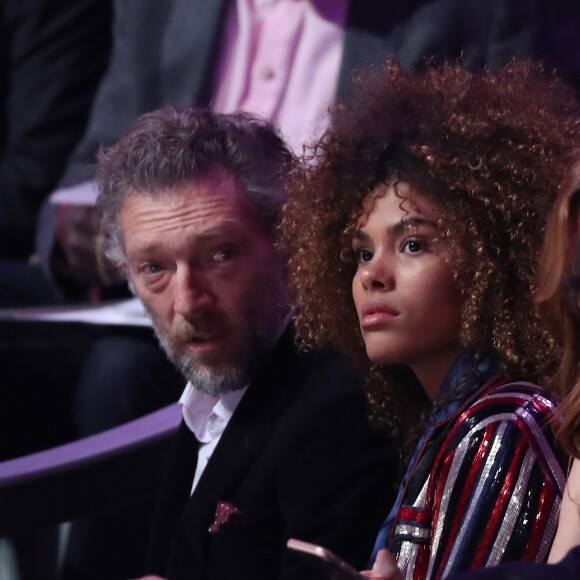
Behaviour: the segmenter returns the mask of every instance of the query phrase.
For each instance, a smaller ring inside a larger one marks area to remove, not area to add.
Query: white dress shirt
[[[182,405],[184,421],[200,443],[196,470],[192,486],[191,493],[194,491],[200,478],[228,423],[246,391],[247,386],[239,390],[228,392],[220,398],[211,396],[203,393],[194,387],[189,381],[179,401]]]
[[[248,384],[241,389],[229,392],[220,397],[213,397],[198,390],[192,383],[188,382],[179,401],[182,407],[184,421],[200,443],[200,447],[198,451],[198,458],[191,493],[195,490],[200,478],[228,423],[243,397],[248,387]],[[290,310],[282,321],[272,344],[276,344],[289,324],[294,312]]]

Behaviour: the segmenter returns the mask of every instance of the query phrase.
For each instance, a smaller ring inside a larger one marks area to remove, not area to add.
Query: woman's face
[[[367,200],[364,213],[357,222],[352,243],[358,265],[352,284],[353,296],[367,353],[371,360],[380,364],[404,364],[412,369],[430,397],[435,398],[444,377],[461,350],[458,340],[460,321],[461,300],[452,274],[446,262],[450,252],[447,245],[438,235],[436,209],[426,198],[417,194],[404,183],[398,183],[397,188],[398,196],[391,185],[381,185]]]

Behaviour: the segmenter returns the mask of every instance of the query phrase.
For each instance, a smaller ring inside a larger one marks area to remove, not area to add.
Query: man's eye
[[[141,268],[141,272],[145,275],[155,275],[159,273],[163,270],[162,266],[158,263],[146,263],[148,264],[144,264]]]
[[[232,246],[233,247],[227,247],[221,248],[215,252],[213,256],[216,261],[222,262],[226,262],[232,260],[239,252],[237,248]]]

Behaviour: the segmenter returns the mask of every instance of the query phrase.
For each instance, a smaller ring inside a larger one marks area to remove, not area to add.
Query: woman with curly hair
[[[289,254],[289,276],[297,303],[296,328],[303,348],[332,344],[351,356],[365,376],[373,415],[394,431],[407,467],[397,500],[377,540],[375,551],[388,546],[407,578],[439,578],[460,570],[496,564],[509,559],[544,560],[551,545],[564,483],[563,458],[555,453],[548,421],[554,407],[551,397],[535,384],[555,371],[559,352],[534,310],[536,262],[547,215],[563,173],[567,154],[580,143],[580,120],[577,101],[569,88],[531,61],[521,59],[498,71],[471,72],[461,65],[428,66],[424,73],[408,74],[394,61],[387,62],[382,70],[359,74],[354,101],[334,106],[331,128],[312,149],[313,164],[295,181],[293,195],[283,215],[281,243]]]

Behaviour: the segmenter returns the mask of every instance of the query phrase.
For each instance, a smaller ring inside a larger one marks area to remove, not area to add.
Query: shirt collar
[[[470,349],[466,349],[458,357],[446,376],[439,391],[437,399],[443,404],[431,417],[431,422],[437,424],[446,420],[454,414],[459,408],[472,394],[498,374],[500,367],[499,360],[493,356],[484,356],[475,365],[474,352]]]
[[[182,406],[182,411],[184,420],[189,429],[194,433],[198,441],[206,443],[220,437],[247,389],[248,385],[239,390],[231,391],[220,397],[210,396],[196,389],[192,383],[188,382],[179,402]],[[278,343],[282,335],[288,326],[293,315],[293,311],[291,308],[280,325],[274,345]]]
[[[189,381],[179,401],[183,408],[183,417],[187,426],[201,443],[207,443],[221,436],[226,426],[246,391],[247,387],[227,393],[221,397],[215,397],[205,394],[194,387]]]

